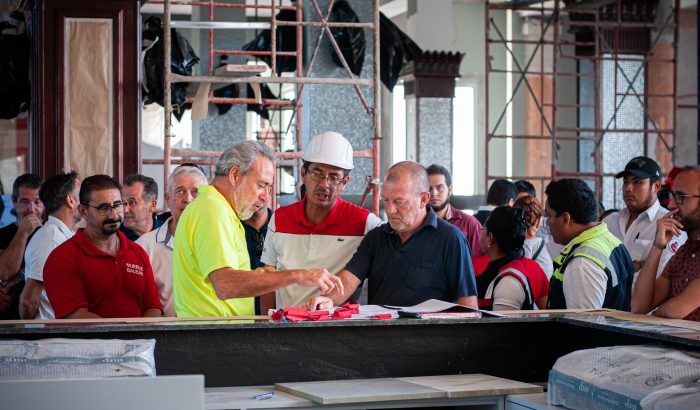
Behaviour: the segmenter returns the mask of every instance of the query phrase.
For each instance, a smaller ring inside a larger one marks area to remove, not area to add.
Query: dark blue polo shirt
[[[122,222],[119,229],[126,237],[128,239],[132,241],[136,241],[140,236],[134,231],[126,227]],[[168,218],[162,219],[158,217],[154,214],[152,214],[153,225],[152,230],[158,229]]]
[[[244,228],[251,269],[265,266],[260,259],[262,254],[263,246],[268,227],[269,222],[273,213],[272,210],[268,208],[268,215],[267,220],[263,226],[261,227],[259,231],[244,222],[242,224]]]
[[[454,302],[460,297],[477,295],[476,287],[469,248],[465,235],[457,228],[443,219],[437,217],[432,209],[427,208],[428,214],[421,228],[403,244],[388,223],[375,228],[367,233],[346,268],[361,281],[369,278],[369,303],[380,305],[411,306],[432,299]]]

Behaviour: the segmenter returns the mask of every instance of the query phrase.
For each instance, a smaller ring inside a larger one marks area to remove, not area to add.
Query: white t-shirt
[[[549,280],[553,273],[553,260],[548,250],[544,238],[539,238],[526,239],[523,246],[524,250],[524,257],[531,258],[538,250],[541,244],[545,244],[535,260],[540,266]]]
[[[26,247],[24,256],[25,262],[25,278],[35,280],[43,283],[43,271],[47,258],[54,249],[74,235],[73,231],[59,219],[49,215],[47,222],[35,232]],[[54,311],[47,297],[45,289],[41,291],[39,308],[34,319],[55,319]]]
[[[633,261],[644,262],[647,258],[653,244],[656,232],[656,221],[666,215],[669,211],[662,207],[657,199],[652,206],[638,216],[626,230],[625,228],[630,215],[629,209],[625,208],[618,212],[613,213],[609,215],[603,220],[608,226],[609,231],[621,241],[628,251]],[[687,240],[687,234],[681,231],[681,235],[675,237],[671,240],[662,254],[657,271],[657,278],[661,274],[668,260],[674,255],[676,250]],[[634,273],[634,280],[636,281],[639,271]]]
[[[174,238],[170,233],[168,227],[172,217],[170,217],[157,229],[149,232],[139,237],[136,241],[147,253],[149,257],[158,291],[159,298],[163,306],[164,317],[175,317],[176,313],[173,305],[172,288],[172,272],[173,244]]]
[[[607,276],[604,270],[599,267],[595,262],[586,257],[579,256],[573,258],[567,265],[564,272],[563,285],[563,291],[567,309],[591,309],[602,308],[605,298],[607,283]]]
[[[520,310],[526,298],[526,293],[520,281],[516,278],[510,275],[509,275],[502,278],[498,283],[493,292],[493,310]],[[546,253],[546,249],[542,251]]]

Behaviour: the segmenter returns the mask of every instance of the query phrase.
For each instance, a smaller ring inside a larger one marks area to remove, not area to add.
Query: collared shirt
[[[244,222],[243,226],[245,233],[247,248],[250,260],[251,269],[265,266],[261,259],[264,241],[268,230],[268,226],[272,217],[273,213],[272,209],[267,208],[267,219],[266,221],[259,230],[251,226]]]
[[[141,247],[126,239],[123,233],[118,230],[119,248],[116,257],[104,252],[96,247],[92,241],[85,236],[84,230],[80,229],[74,236],[60,245],[49,255],[43,271],[44,285],[50,302],[57,318],[62,318],[81,308],[86,308],[91,312],[105,318],[142,317],[147,310],[156,308],[162,311],[148,255]]]
[[[338,198],[330,213],[319,225],[313,225],[306,217],[305,211],[306,198],[276,211],[270,220],[261,261],[267,265],[274,266],[279,270],[314,268],[325,268],[333,275],[343,270],[367,232],[381,224],[381,220],[367,210]],[[293,284],[276,291],[276,307],[297,306],[316,293],[317,289]]]
[[[174,238],[171,234],[169,228],[169,224],[173,217],[169,217],[158,229],[147,233],[136,240],[136,243],[144,248],[149,257],[153,271],[156,285],[158,290],[159,298],[164,308],[164,316],[172,317],[176,316],[172,298],[172,267],[173,245]]]
[[[666,215],[669,211],[660,206],[659,200],[656,200],[653,205],[639,215],[626,230],[626,226],[630,215],[630,210],[626,207],[618,212],[613,213],[609,215],[603,220],[608,226],[609,231],[619,239],[624,245],[628,251],[633,261],[642,262],[646,261],[654,241],[656,230],[656,221]],[[662,254],[657,271],[657,277],[662,273],[668,261],[675,253],[679,246],[683,244],[687,238],[687,234],[681,231],[681,235],[675,237],[671,240]],[[635,281],[639,272],[635,272]]]
[[[177,317],[210,316],[243,316],[255,314],[254,297],[220,300],[209,276],[211,272],[224,268],[246,271],[251,269],[243,226],[226,198],[213,186],[200,185],[199,194],[184,210],[179,220],[173,250],[173,299]]]
[[[671,281],[671,297],[675,297],[682,293],[688,286],[692,282],[700,278],[700,241],[690,238],[688,240],[669,261],[662,275]],[[683,319],[687,320],[700,321],[700,308],[697,308]]]
[[[24,255],[25,263],[25,278],[35,280],[42,283],[42,291],[40,297],[39,308],[34,318],[37,319],[55,319],[54,312],[48,300],[45,289],[43,289],[43,272],[46,261],[53,250],[61,244],[72,237],[74,233],[63,221],[53,216],[49,216],[47,222],[35,232],[27,245]]]
[[[346,268],[361,281],[369,278],[369,303],[402,306],[411,306],[432,299],[453,302],[462,297],[477,295],[477,291],[466,238],[460,230],[446,221],[437,217],[433,210],[428,207],[425,219],[421,227],[404,244],[388,223],[374,229],[365,236]]]
[[[445,220],[459,228],[465,235],[471,247],[471,254],[474,259],[483,255],[484,255],[480,245],[480,238],[483,228],[480,222],[475,218],[465,213],[458,209],[454,208],[449,204],[447,204],[445,218]]]
[[[122,223],[119,229],[127,238],[132,241],[136,241],[139,237],[139,236],[136,232],[129,228],[128,228]],[[155,230],[162,226],[164,222],[164,219],[157,218],[155,214],[152,214],[152,227],[151,231]]]

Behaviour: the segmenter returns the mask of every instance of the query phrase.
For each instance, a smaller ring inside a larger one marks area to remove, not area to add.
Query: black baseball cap
[[[661,176],[660,168],[657,162],[650,158],[642,156],[634,158],[627,163],[624,170],[616,175],[616,178],[621,178],[627,175],[632,175],[642,179],[653,178],[660,180]]]

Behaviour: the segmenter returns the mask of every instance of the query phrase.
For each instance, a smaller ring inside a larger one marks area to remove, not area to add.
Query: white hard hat
[[[326,131],[313,137],[303,152],[302,157],[303,161],[325,164],[348,170],[353,169],[353,150],[351,144],[339,133],[331,131]]]

